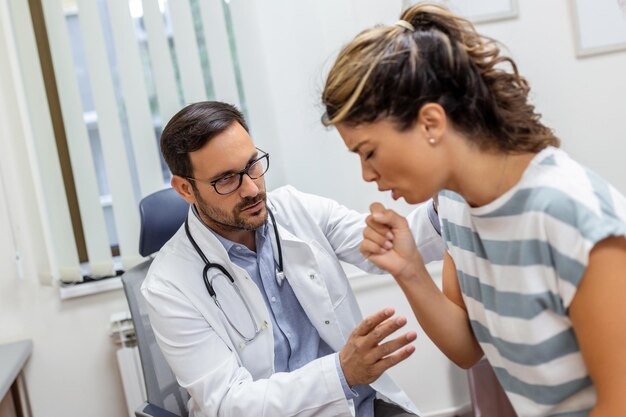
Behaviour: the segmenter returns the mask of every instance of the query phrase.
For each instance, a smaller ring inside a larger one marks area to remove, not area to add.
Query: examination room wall
[[[519,13],[517,18],[476,25],[479,30],[503,42],[509,49],[504,51],[515,59],[521,73],[530,81],[532,98],[547,125],[553,127],[562,141],[562,147],[576,158],[607,178],[622,192],[626,192],[626,181],[623,159],[626,154],[626,75],[626,51],[580,58],[576,58],[571,1],[517,0]],[[357,156],[348,153],[335,130],[324,133],[318,119],[323,110],[318,105],[323,78],[319,75],[321,62],[327,69],[340,45],[356,34],[357,30],[381,21],[389,21],[389,13],[381,10],[375,15],[363,13],[355,19],[345,19],[346,9],[327,7],[328,18],[316,20],[312,11],[306,21],[283,18],[285,24],[275,24],[274,18],[281,11],[271,3],[262,11],[261,24],[264,29],[259,38],[266,65],[260,73],[265,73],[268,87],[263,97],[266,106],[273,109],[278,149],[271,149],[284,165],[284,176],[293,184],[310,191],[327,195],[356,208],[366,209],[372,200],[381,198],[389,203],[389,196],[378,194],[375,184],[363,184]],[[312,32],[308,28],[314,25],[322,25],[319,37],[297,36]],[[295,60],[288,57],[300,57],[299,50],[307,50],[307,55]]]
[[[65,301],[59,299],[57,286],[41,286],[36,276],[43,262],[47,262],[46,249],[37,238],[37,213],[28,207],[38,202],[36,188],[28,177],[30,167],[19,114],[20,100],[12,91],[30,80],[10,77],[10,69],[15,67],[14,57],[6,45],[6,32],[0,32],[0,168],[0,339],[0,343],[30,337],[36,349],[25,371],[33,413],[37,417],[123,416],[126,412],[115,356],[115,348],[108,336],[109,316],[126,308],[121,290]],[[336,133],[320,127],[319,93],[323,78],[320,74],[341,42],[347,41],[361,27],[375,23],[376,13],[359,12],[358,5],[380,8],[383,1],[313,1],[274,0],[260,3],[231,0],[236,34],[241,40],[253,30],[258,31],[257,44],[240,44],[242,55],[254,46],[264,58],[253,67],[242,67],[244,83],[257,82],[261,87],[249,91],[249,113],[252,125],[274,136],[257,140],[270,146],[274,176],[269,179],[273,185],[290,183],[304,190],[329,196],[358,209],[366,209],[370,202],[380,198],[374,185],[362,183],[357,158],[346,151]],[[563,141],[563,148],[608,179],[622,192],[626,192],[623,157],[626,153],[626,51],[576,59],[571,12],[567,1],[519,0],[519,16],[514,19],[479,25],[479,29],[504,42],[530,82],[538,109]],[[419,349],[410,362],[393,370],[394,375],[427,414],[433,415],[464,404],[467,399],[462,374],[445,365],[421,334]],[[407,311],[392,280],[351,273],[357,295],[366,312],[378,305],[398,305],[402,311]],[[0,30],[6,17],[6,0],[0,0]],[[21,251],[21,275],[13,260],[16,247]],[[380,14],[386,23],[399,13],[399,0],[397,10]],[[347,13],[362,14],[348,25],[343,18]],[[428,391],[447,384],[446,392]],[[323,30],[314,33],[313,25],[323,25]],[[409,209],[401,204],[393,204],[403,212]],[[432,358],[437,358],[435,366],[428,365]],[[255,11],[246,14],[244,8]]]

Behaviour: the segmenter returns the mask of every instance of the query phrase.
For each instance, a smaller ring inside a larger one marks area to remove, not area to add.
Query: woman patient
[[[360,156],[364,181],[375,181],[381,191],[391,191],[393,197],[417,204],[438,195],[439,218],[447,249],[443,267],[443,288],[441,292],[427,272],[404,218],[374,202],[360,250],[375,264],[391,273],[406,295],[421,326],[444,353],[459,366],[470,367],[484,355],[489,360],[519,416],[626,416],[626,198],[599,176],[575,161],[559,148],[559,139],[546,127],[528,99],[529,87],[512,59],[502,55],[497,42],[477,33],[471,23],[436,5],[418,4],[405,11],[396,25],[365,30],[344,47],[330,71],[322,96],[326,111],[323,123],[336,126],[347,147]]]

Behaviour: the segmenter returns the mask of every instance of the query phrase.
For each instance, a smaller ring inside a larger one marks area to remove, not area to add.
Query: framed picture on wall
[[[518,14],[518,0],[429,0],[432,2],[438,3],[448,8],[455,13],[465,17],[474,23],[480,23],[515,18]],[[404,0],[402,5],[406,8],[422,1],[416,0]]]
[[[574,24],[575,33],[576,53],[579,57],[626,50],[626,0],[570,0]]]

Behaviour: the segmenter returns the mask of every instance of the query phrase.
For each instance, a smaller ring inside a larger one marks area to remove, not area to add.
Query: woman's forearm
[[[473,333],[465,309],[448,298],[437,286],[425,267],[416,267],[409,271],[405,271],[402,277],[395,277],[398,283],[407,298],[418,321],[427,335],[449,359],[462,368],[468,368],[475,364],[484,354]]]

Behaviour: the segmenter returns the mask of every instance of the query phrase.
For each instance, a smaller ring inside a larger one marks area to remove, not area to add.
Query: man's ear
[[[420,126],[420,130],[423,129],[423,133],[426,140],[432,145],[439,143],[442,139],[446,130],[447,124],[447,116],[445,111],[441,105],[437,103],[427,103],[419,110],[417,117],[417,125]]]
[[[171,180],[171,184],[174,189],[190,204],[196,204],[196,199],[190,181],[180,176],[174,175]]]

